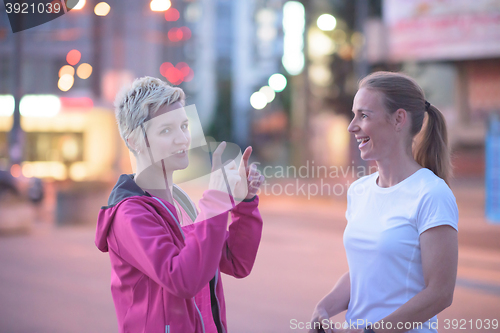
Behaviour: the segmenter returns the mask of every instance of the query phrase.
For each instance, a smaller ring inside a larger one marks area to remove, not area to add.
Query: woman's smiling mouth
[[[361,148],[367,144],[367,142],[371,139],[368,137],[359,137],[361,138],[357,138],[357,142],[361,144],[357,147],[360,148]]]

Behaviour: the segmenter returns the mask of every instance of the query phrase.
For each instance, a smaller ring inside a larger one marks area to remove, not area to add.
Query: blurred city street
[[[309,200],[300,197],[264,196],[261,200],[261,209],[265,224],[262,241],[256,263],[250,277],[240,280],[224,276],[224,286],[228,310],[229,332],[305,332],[291,327],[291,321],[304,322],[308,320],[317,301],[332,288],[336,281],[347,269],[342,237],[345,221],[344,214],[346,202],[342,197],[314,197]],[[94,245],[94,229],[91,221],[85,226],[59,227],[38,224],[31,235],[13,235],[0,237],[0,322],[1,332],[18,333],[117,332],[116,318],[109,287],[110,268],[108,255],[99,252]],[[484,189],[480,181],[461,181],[452,184],[460,209],[459,236],[460,249],[458,275],[453,305],[438,316],[441,332],[499,332],[500,329],[444,329],[445,319],[456,319],[470,325],[469,319],[474,324],[500,318],[500,225],[488,224],[484,218]],[[332,318],[342,322],[343,314]]]

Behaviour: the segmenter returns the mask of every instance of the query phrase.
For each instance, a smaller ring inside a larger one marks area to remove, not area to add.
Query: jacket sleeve
[[[219,263],[227,229],[228,212],[227,211],[196,224],[195,228],[185,236],[185,247],[179,246],[180,242],[174,243],[174,231],[161,224],[162,218],[152,206],[139,199],[129,199],[119,207],[112,226],[112,234],[107,237],[114,237],[117,252],[122,258],[159,284],[170,293],[182,298],[192,298],[207,284],[214,275]],[[220,207],[224,196],[228,197],[225,193],[214,191],[207,191],[200,202],[200,207],[202,211],[214,206]],[[175,229],[175,221],[170,221],[170,225]]]
[[[258,207],[259,198],[256,196],[252,201],[244,201],[238,204],[231,212],[232,221],[229,227],[224,245],[220,262],[220,270],[224,273],[238,278],[242,278],[249,275],[254,264],[261,238],[263,223]]]

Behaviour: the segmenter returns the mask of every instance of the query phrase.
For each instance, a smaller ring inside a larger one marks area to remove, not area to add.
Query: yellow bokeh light
[[[24,177],[29,178],[33,177],[34,175],[34,169],[33,165],[29,163],[24,163],[22,167],[22,173]]]
[[[77,76],[81,78],[82,79],[87,79],[92,73],[92,67],[90,64],[86,63],[82,63],[77,69]]]
[[[150,4],[150,8],[151,10],[156,12],[160,12],[168,10],[171,6],[171,2],[168,0],[152,0]]]
[[[100,2],[95,6],[94,11],[97,16],[105,16],[109,13],[110,9],[110,5],[105,2]]]
[[[68,74],[72,76],[74,75],[75,71],[74,67],[73,67],[69,65],[66,65],[62,67],[61,68],[59,71],[59,77],[61,77],[66,74]]]
[[[65,75],[62,75],[58,82],[58,88],[62,91],[68,91],[72,87],[74,82],[74,78],[73,76],[68,74],[63,74]]]
[[[69,171],[69,175],[72,180],[76,181],[80,181],[84,180],[87,176],[87,168],[84,162],[75,162],[70,166]]]

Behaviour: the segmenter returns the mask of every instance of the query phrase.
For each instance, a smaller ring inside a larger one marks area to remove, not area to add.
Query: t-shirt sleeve
[[[418,233],[421,234],[428,229],[442,225],[449,225],[458,231],[458,209],[455,198],[451,190],[445,182],[441,180],[434,185],[423,195],[417,217],[417,225]]]

